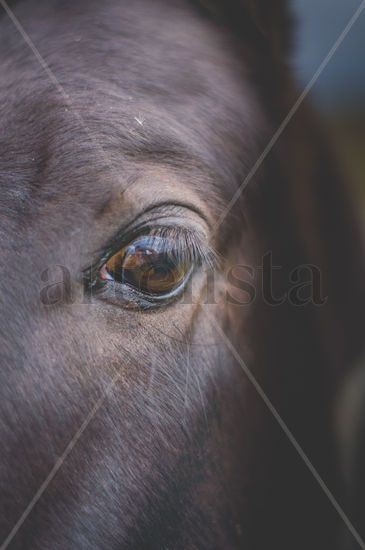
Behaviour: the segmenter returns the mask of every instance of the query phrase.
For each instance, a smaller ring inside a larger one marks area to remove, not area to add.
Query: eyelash
[[[194,231],[177,225],[167,226],[151,226],[147,224],[142,227],[138,227],[138,231],[130,232],[121,238],[116,238],[113,244],[109,249],[108,253],[103,255],[98,262],[84,271],[84,279],[87,289],[90,290],[97,287],[100,282],[99,271],[104,264],[110,258],[121,248],[127,245],[142,236],[146,236],[150,237],[152,242],[154,237],[165,238],[167,243],[171,243],[171,247],[167,247],[162,251],[171,257],[175,257],[192,264],[192,269],[191,274],[197,267],[204,266],[213,269],[217,264],[217,255],[211,246],[205,243],[201,235]],[[120,283],[112,282],[115,287],[124,286]],[[105,288],[109,285],[104,283]]]
[[[217,260],[216,254],[213,248],[202,242],[202,239],[197,236],[193,231],[179,226],[159,226],[161,227],[148,228],[138,234],[148,234],[153,240],[153,237],[161,237],[166,239],[166,242],[172,243],[171,249],[167,248],[163,251],[172,256],[178,257],[184,261],[189,262],[195,266],[205,265],[208,267],[215,267]]]

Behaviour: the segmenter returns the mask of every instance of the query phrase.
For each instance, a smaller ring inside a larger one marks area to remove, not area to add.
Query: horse
[[[333,158],[327,135],[306,99],[281,128],[299,94],[290,64],[294,24],[286,1],[268,3],[263,0],[105,0],[21,0],[0,4],[0,113],[1,357],[0,410],[1,548],[36,550],[202,549],[334,549],[340,542],[344,528],[318,477],[362,531],[347,500],[334,419],[338,394],[363,352],[364,292],[364,259],[361,236],[345,180]]]

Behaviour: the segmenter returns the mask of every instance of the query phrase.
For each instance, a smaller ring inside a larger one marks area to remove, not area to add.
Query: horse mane
[[[275,264],[281,268],[272,282],[273,294],[279,295],[286,291],[288,280],[296,267],[306,265],[316,266],[321,274],[322,293],[326,298],[326,304],[300,307],[287,303],[277,307],[260,300],[255,301],[251,339],[254,350],[256,374],[264,389],[325,481],[346,509],[345,488],[341,476],[334,418],[339,396],[346,380],[364,354],[365,296],[365,263],[363,238],[349,183],[334,157],[329,138],[309,101],[305,99],[245,190],[243,200],[258,241],[258,262],[269,250]],[[263,150],[295,103],[301,92],[294,80],[289,62],[293,37],[293,20],[286,1],[268,2],[261,0],[200,0],[197,4],[220,24],[228,25],[243,47],[244,63],[251,63],[254,84],[266,110],[270,131],[262,146]],[[271,425],[270,430],[261,436],[269,458],[262,467],[262,493],[258,496],[257,508],[266,510],[265,517],[260,516],[265,532],[256,527],[264,547],[268,547],[271,540],[281,540],[282,547],[311,547],[313,542],[305,537],[298,546],[298,532],[304,533],[299,516],[306,517],[304,523],[315,525],[318,533],[315,547],[334,547],[339,519],[295,453],[288,451],[289,444],[275,426]],[[284,508],[277,505],[275,494],[283,494]],[[334,533],[333,545],[328,546],[328,533]]]

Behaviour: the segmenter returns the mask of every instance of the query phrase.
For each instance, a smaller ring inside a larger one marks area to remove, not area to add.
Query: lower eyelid
[[[179,299],[182,294],[183,289],[189,284],[195,268],[193,266],[182,283],[173,291],[163,296],[153,296],[140,293],[128,285],[114,282],[115,281],[105,281],[105,284],[99,289],[97,293],[101,300],[107,303],[124,309],[146,311],[170,306]]]
[[[151,237],[162,237],[173,241],[174,255],[181,256],[187,260],[191,265],[182,282],[176,288],[160,297],[155,296],[154,300],[161,303],[179,293],[187,283],[196,267],[203,265],[213,266],[216,262],[216,255],[209,245],[208,237],[202,224],[197,231],[192,225],[191,229],[186,227],[189,222],[179,219],[176,224],[166,225],[151,227],[147,224],[143,227],[138,229],[138,233],[121,236],[116,241],[115,252],[112,254],[117,254],[120,249],[128,247],[132,242],[138,238],[138,234],[142,237],[147,232],[146,238]],[[85,277],[85,281],[89,289],[95,288],[100,294],[107,299],[109,294],[114,290],[118,300],[122,302],[123,292],[127,289],[125,284],[123,288],[123,283],[116,282],[106,268],[106,262],[109,260],[104,256],[103,262],[99,262],[99,267],[90,268],[83,273],[91,272],[91,277]],[[132,297],[138,298],[135,290]],[[113,256],[110,253],[109,259]]]

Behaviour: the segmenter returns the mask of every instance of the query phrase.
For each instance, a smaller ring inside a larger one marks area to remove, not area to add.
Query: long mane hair
[[[347,490],[342,479],[335,425],[335,414],[338,398],[345,380],[364,351],[363,327],[365,320],[365,269],[363,241],[349,186],[334,158],[329,141],[309,102],[305,99],[288,123],[243,194],[243,205],[257,237],[259,258],[270,251],[274,264],[280,267],[272,281],[273,296],[285,294],[293,270],[299,266],[316,266],[321,274],[321,291],[325,304],[310,304],[300,307],[287,301],[278,308],[262,299],[256,301],[252,331],[252,345],[254,350],[256,375],[272,402],[317,471],[340,504],[356,523],[357,512],[346,499]],[[260,467],[262,486],[256,497],[254,537],[259,547],[267,548],[273,540],[281,548],[335,548],[338,542],[339,516],[297,452],[273,420],[266,432],[260,435],[265,459]],[[262,101],[272,137],[292,108],[301,92],[296,85],[290,68],[294,23],[285,0],[266,2],[262,0],[198,1],[201,9],[222,24],[229,26],[241,46],[257,92]]]

